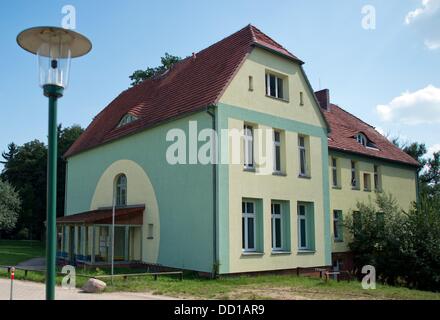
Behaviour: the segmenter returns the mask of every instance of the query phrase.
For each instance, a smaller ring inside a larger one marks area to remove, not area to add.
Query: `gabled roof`
[[[177,63],[168,71],[159,77],[147,80],[123,92],[97,115],[85,131],[66,152],[65,158],[102,144],[145,129],[174,118],[202,110],[211,105],[215,105],[247,56],[255,46],[262,47],[275,53],[302,64],[299,59],[279,44],[251,24],[205,49]],[[116,127],[126,113],[134,115],[140,119],[120,127]]]
[[[330,104],[329,108],[323,112],[329,124],[331,131],[328,142],[329,148],[335,150],[363,155],[415,166],[420,165],[417,161],[392,143],[385,137],[375,130],[375,128],[334,104]],[[359,133],[363,133],[375,146],[375,148],[365,147],[356,141],[355,136]]]

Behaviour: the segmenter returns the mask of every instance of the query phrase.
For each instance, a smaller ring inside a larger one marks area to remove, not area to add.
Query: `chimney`
[[[329,89],[325,89],[315,92],[315,95],[319,103],[321,108],[327,111],[329,111],[330,106],[330,102]]]
[[[193,51],[192,56],[193,61],[196,60],[196,53],[194,52]]]

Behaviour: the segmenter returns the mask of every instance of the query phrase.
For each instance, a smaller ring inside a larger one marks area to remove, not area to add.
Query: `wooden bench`
[[[325,274],[325,281],[328,282],[331,275],[332,276],[336,276],[337,283],[338,282],[340,281],[340,277],[339,277],[341,273],[338,271],[327,271],[323,274]]]
[[[315,271],[318,272],[319,272],[320,276],[320,278],[322,278],[323,274],[329,270],[325,268],[315,268]]]

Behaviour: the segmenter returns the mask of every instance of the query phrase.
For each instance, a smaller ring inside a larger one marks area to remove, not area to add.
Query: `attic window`
[[[120,121],[117,127],[119,127],[118,128],[128,124],[138,119],[139,118],[131,114],[126,114]]]
[[[370,140],[366,137],[366,135],[362,133],[358,133],[354,138],[355,138],[357,142],[365,147],[377,150],[379,150],[377,146]]]
[[[363,146],[367,146],[368,141],[365,135],[361,133],[358,133],[355,137],[358,143],[362,144]]]

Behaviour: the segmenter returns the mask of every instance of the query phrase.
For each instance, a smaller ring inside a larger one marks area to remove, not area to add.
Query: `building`
[[[254,26],[249,26],[174,65],[169,71],[123,92],[97,115],[86,130],[67,152],[66,216],[58,219],[60,233],[59,258],[89,264],[108,264],[111,258],[111,238],[113,206],[115,215],[115,261],[122,263],[139,262],[208,273],[215,272],[223,274],[280,270],[347,264],[347,240],[338,226],[344,215],[349,214],[358,199],[365,200],[374,188],[393,191],[404,208],[416,199],[416,171],[418,163],[390,143],[370,126],[330,102],[327,89],[314,94],[302,67],[303,62]],[[219,161],[200,161],[200,155],[218,156]],[[205,151],[212,141],[219,148],[213,153]],[[238,143],[230,132],[240,132]],[[179,141],[184,143],[184,151],[176,147]],[[209,133],[213,130],[218,133],[215,140]]]

